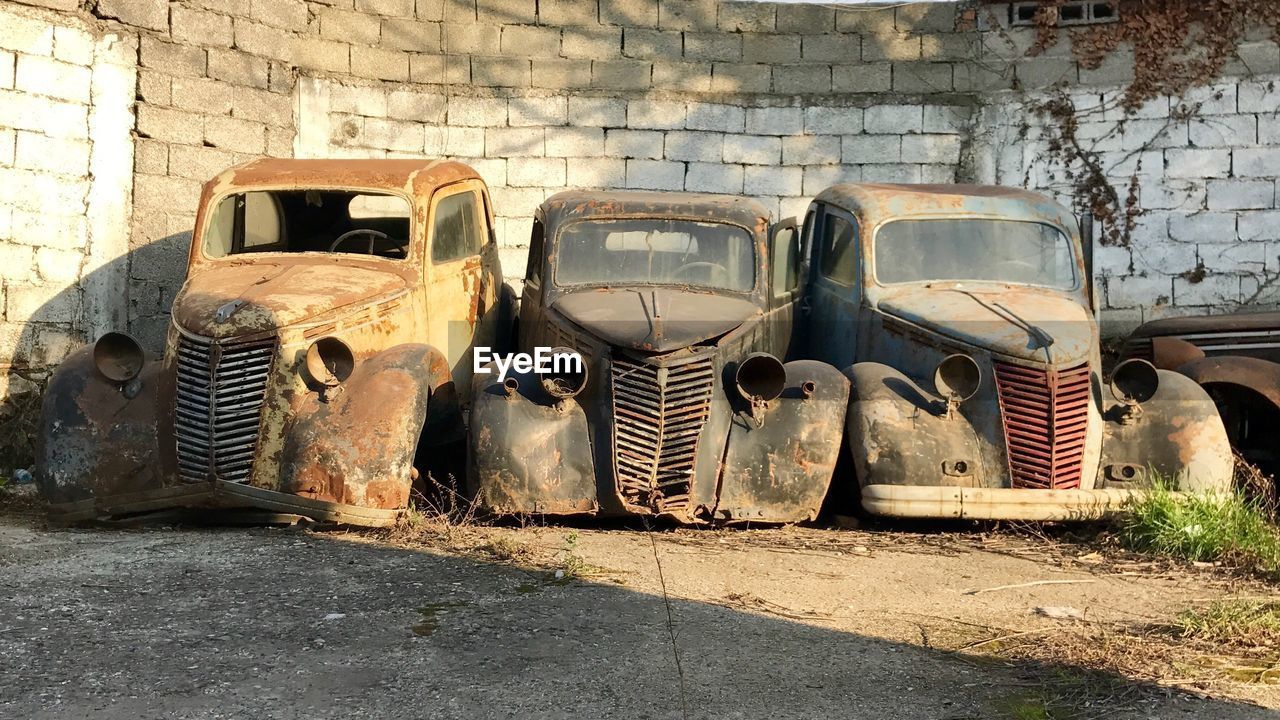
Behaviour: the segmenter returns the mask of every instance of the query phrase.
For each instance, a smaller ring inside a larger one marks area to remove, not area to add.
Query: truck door
[[[428,340],[446,355],[459,396],[464,398],[472,376],[472,349],[475,344],[492,344],[492,329],[480,324],[495,299],[494,279],[482,260],[485,253],[496,253],[493,235],[489,230],[489,218],[484,199],[484,186],[478,181],[471,180],[441,188],[432,197],[429,215],[429,251],[426,266]]]
[[[858,225],[852,215],[826,205],[819,205],[814,216],[815,227],[810,236],[809,291],[806,299],[809,319],[808,328],[810,356],[829,362],[839,368],[847,367],[856,361],[858,321],[861,297]]]
[[[770,256],[768,265],[770,276],[768,284],[769,328],[773,348],[772,352],[785,361],[800,348],[795,343],[797,327],[796,309],[801,290],[799,281],[800,239],[795,219],[789,218],[774,225],[770,239]]]

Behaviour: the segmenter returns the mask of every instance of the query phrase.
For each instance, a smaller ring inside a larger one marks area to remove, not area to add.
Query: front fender
[[[846,433],[859,485],[902,485],[979,487],[990,474],[984,472],[978,439],[963,404],[948,417],[941,401],[896,369],[880,363],[866,362],[853,365],[846,372],[852,381],[852,393],[846,423]]]
[[[287,430],[281,458],[280,491],[318,500],[379,509],[395,509],[407,506],[411,485],[411,467],[431,402],[447,383],[447,362],[439,351],[428,345],[408,344],[391,347],[358,364],[350,377],[342,384],[342,391],[324,402],[317,393],[307,393]]]
[[[826,495],[840,450],[842,421],[848,405],[849,380],[834,367],[817,361],[801,360],[785,363],[786,383],[782,394],[770,404],[759,424],[744,412],[736,413],[733,418],[721,473],[720,492],[715,513],[718,519],[734,521],[796,522],[815,518]],[[803,390],[805,383],[813,383],[813,393],[807,397]]]
[[[1202,387],[1212,385],[1233,386],[1247,390],[1268,402],[1274,408],[1280,411],[1280,364],[1257,358],[1241,356],[1221,356],[1200,359],[1178,366],[1177,371],[1194,381]]]
[[[1142,406],[1142,415],[1128,422],[1120,421],[1119,406],[1112,406],[1105,415],[1103,448],[1098,487],[1115,486],[1126,479],[1121,473],[1128,467],[1136,480],[1151,471],[1166,479],[1177,481],[1179,491],[1222,491],[1232,486],[1233,458],[1226,431],[1215,405],[1205,390],[1190,377],[1167,370],[1158,370],[1159,383],[1157,393]]]
[[[93,499],[156,489],[165,484],[158,449],[161,362],[149,359],[135,380],[137,393],[130,398],[121,385],[105,378],[95,369],[92,343],[73,352],[58,367],[50,379],[43,398],[36,447],[36,481],[55,513],[93,516]]]
[[[586,412],[575,397],[556,402],[542,393],[536,373],[508,373],[520,386],[508,394],[492,363],[484,373],[476,373],[473,379],[469,435],[470,441],[469,488],[481,508],[498,513],[576,514],[596,512],[599,508]]]

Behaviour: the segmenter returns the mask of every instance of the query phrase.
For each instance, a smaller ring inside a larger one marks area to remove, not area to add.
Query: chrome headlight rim
[[[537,373],[540,385],[549,396],[557,400],[566,400],[577,396],[585,389],[589,380],[589,371],[587,362],[577,350],[563,346],[558,346],[550,349],[548,353],[551,365],[549,369]],[[557,365],[561,360],[569,365],[572,358],[576,358],[577,369],[575,370]]]
[[[756,352],[749,355],[737,364],[734,375],[735,387],[742,398],[753,404],[771,402],[781,395],[786,386],[786,370],[781,360],[772,354],[764,352]]]
[[[936,367],[933,377],[936,395],[951,403],[962,403],[972,398],[980,389],[983,377],[981,366],[969,355],[962,353],[953,353],[942,359]]]
[[[308,379],[320,388],[334,388],[339,386],[351,376],[357,364],[353,350],[346,342],[335,336],[326,336],[313,341],[307,348],[304,358],[303,369]]]
[[[112,382],[123,385],[137,378],[145,364],[146,358],[144,350],[137,339],[125,332],[112,331],[104,334],[95,341],[92,352],[94,366],[103,377]]]

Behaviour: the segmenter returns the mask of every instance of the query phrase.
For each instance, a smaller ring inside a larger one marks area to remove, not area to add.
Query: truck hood
[[[188,278],[173,304],[174,321],[183,329],[205,337],[224,338],[275,330],[308,320],[344,307],[400,291],[408,286],[406,279],[397,273],[344,264],[339,266],[329,262],[257,262],[248,264],[210,268]]]
[[[949,338],[996,353],[1020,359],[1065,364],[1088,359],[1096,341],[1096,327],[1088,310],[1074,299],[1052,291],[1030,288],[975,286],[976,287],[914,288],[893,293],[881,299],[877,305],[882,312]]]
[[[748,320],[761,315],[760,309],[751,301],[734,297],[664,288],[641,288],[637,289],[596,289],[580,291],[557,299],[551,306],[553,310],[605,342],[617,346],[649,352],[665,352],[692,345],[730,332]]]

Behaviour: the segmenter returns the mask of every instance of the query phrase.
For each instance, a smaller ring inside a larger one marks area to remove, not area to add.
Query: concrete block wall
[[[1280,304],[1280,209],[1280,73],[1228,79],[1179,98],[1162,97],[1148,102],[1125,124],[1116,108],[1118,88],[1073,89],[1070,97],[1084,119],[1076,133],[1083,146],[1094,151],[1110,183],[1123,203],[1136,177],[1138,207],[1129,247],[1099,245],[1095,251],[1095,273],[1103,310],[1103,322],[1111,332],[1123,332],[1146,320],[1251,307],[1274,307]],[[982,181],[1036,188],[1070,204],[1075,193],[1072,178],[1048,150],[1052,130],[1039,122],[1027,127],[1031,104],[1044,97],[992,97],[983,109],[974,140]]]
[[[0,269],[0,399],[35,388],[49,367],[88,339],[127,322],[121,295],[131,188],[135,37],[101,31],[80,20],[33,10],[0,6]]]
[[[514,282],[523,270],[533,210],[547,197],[566,188],[614,188],[694,191],[753,196],[779,217],[802,217],[811,197],[833,183],[851,181],[908,182],[954,182],[965,128],[973,109],[968,106],[909,103],[863,107],[852,105],[764,105],[606,95],[519,94],[506,97],[443,94],[440,89],[313,80],[300,82],[299,93],[308,112],[299,118],[299,136],[316,139],[298,151],[299,155],[320,157],[366,157],[447,156],[469,163],[483,175],[493,195],[505,270]]]

